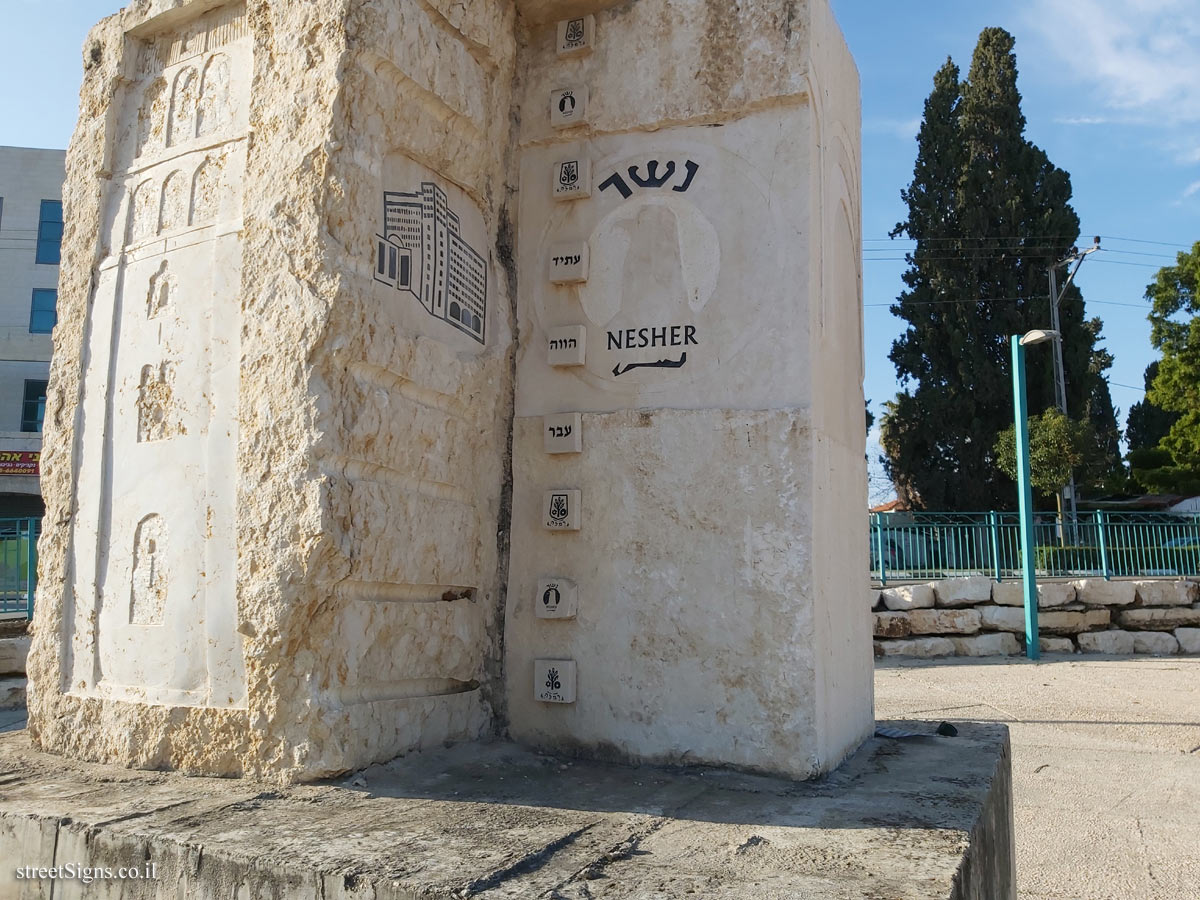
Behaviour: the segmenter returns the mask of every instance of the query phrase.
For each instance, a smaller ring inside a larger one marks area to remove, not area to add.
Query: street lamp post
[[[1054,348],[1053,361],[1056,405],[1065,418],[1068,414],[1059,311],[1060,302],[1087,256],[1100,250],[1101,238],[1096,236],[1092,247],[1082,252],[1074,246],[1069,255],[1051,265],[1049,272],[1051,312],[1051,330],[1059,335]],[[1060,526],[1065,524],[1064,508],[1069,515],[1070,526],[1062,528],[1064,540],[1070,535],[1071,542],[1075,541],[1074,533],[1077,521],[1076,491],[1073,470],[1069,477],[1069,484],[1059,492],[1059,512]],[[1060,290],[1057,285],[1056,270],[1073,262],[1075,266],[1067,277]]]
[[[1011,335],[1014,408],[1018,493],[1025,623],[1026,655],[1030,660],[1038,660],[1040,653],[1038,627],[1038,604],[1034,552],[1033,500],[1031,483],[1027,396],[1025,370],[1025,346],[1060,339],[1059,332],[1051,330],[1033,330],[1022,336]]]

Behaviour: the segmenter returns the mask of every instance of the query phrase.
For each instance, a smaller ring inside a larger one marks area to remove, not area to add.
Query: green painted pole
[[[1013,382],[1014,416],[1018,478],[1021,557],[1022,561],[1025,625],[1026,655],[1031,660],[1039,659],[1038,608],[1034,553],[1033,504],[1030,469],[1030,456],[1024,350],[1019,336],[1011,336]]]

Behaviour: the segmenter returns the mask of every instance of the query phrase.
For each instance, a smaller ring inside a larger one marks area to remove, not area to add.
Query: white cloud
[[[1055,119],[1056,124],[1069,125],[1080,125],[1080,126],[1109,124],[1111,119],[1104,116],[1071,116],[1059,117]]]
[[[1197,180],[1188,185],[1184,190],[1181,197],[1181,200],[1185,200],[1197,194],[1200,190],[1200,180]]]
[[[864,131],[871,133],[887,134],[902,140],[911,140],[915,139],[922,121],[921,117],[903,120],[894,118],[874,117],[865,120],[863,124]]]
[[[1162,146],[1181,165],[1200,163],[1200,4],[1193,0],[1026,0],[1024,21],[1043,43],[1042,51],[1066,66],[1068,80],[1082,89],[1082,95],[1101,108],[1101,112],[1059,118],[1061,124],[1077,125],[1111,123],[1154,128],[1163,135]]]

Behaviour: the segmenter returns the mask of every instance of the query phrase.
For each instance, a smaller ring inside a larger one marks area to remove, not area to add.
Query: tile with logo
[[[543,501],[544,527],[552,531],[579,531],[581,527],[581,490],[559,489],[545,492]]]
[[[587,86],[576,86],[557,89],[551,92],[551,125],[556,128],[565,128],[575,126],[586,122],[589,93]]]
[[[555,619],[569,619],[577,616],[578,600],[578,588],[575,582],[567,578],[551,577],[539,579],[535,599],[535,614],[536,618]]]
[[[537,659],[534,663],[534,697],[541,702],[570,704],[576,701],[576,664],[574,660],[549,659]]]

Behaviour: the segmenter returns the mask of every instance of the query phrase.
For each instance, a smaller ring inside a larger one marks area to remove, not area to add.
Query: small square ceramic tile
[[[548,337],[548,354],[547,361],[550,366],[582,366],[585,362],[585,349],[586,327],[581,325],[559,327],[550,329]]]
[[[535,599],[535,614],[537,618],[558,619],[574,618],[577,614],[578,596],[577,586],[572,580],[561,578],[543,578],[538,581],[537,592]]]
[[[559,21],[557,25],[557,38],[556,51],[558,56],[570,56],[583,54],[591,51],[595,43],[595,16],[590,14],[585,16]]]
[[[586,122],[589,93],[587,86],[574,87],[558,89],[551,92],[551,102],[550,115],[552,128],[565,128],[575,126]]]
[[[566,454],[582,452],[582,435],[581,412],[548,415],[543,417],[544,450],[548,454]]]
[[[538,659],[534,661],[534,693],[537,700],[549,703],[574,703],[576,698],[576,663],[572,660]]]
[[[556,284],[584,283],[588,278],[589,260],[589,249],[586,241],[576,243],[561,243],[552,245],[550,251],[549,280]]]
[[[591,159],[581,154],[571,159],[561,160],[553,165],[553,197],[557,200],[570,200],[591,197]]]
[[[543,506],[544,527],[549,530],[558,531],[579,531],[581,527],[581,490],[560,489],[545,492]]]

